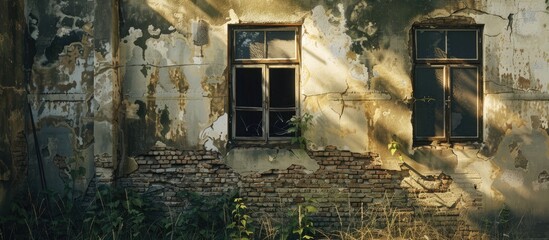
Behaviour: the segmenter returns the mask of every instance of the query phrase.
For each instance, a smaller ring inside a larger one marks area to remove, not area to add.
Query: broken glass
[[[418,59],[429,59],[446,58],[446,52],[445,31],[421,30],[416,30],[416,40],[417,44],[416,53]]]
[[[290,137],[294,135],[294,133],[288,133],[288,129],[291,125],[287,122],[291,119],[291,117],[295,115],[295,111],[291,110],[293,111],[270,111],[269,114],[269,136],[272,137]]]
[[[254,59],[265,58],[264,47],[265,49],[264,43],[265,39],[264,38],[264,31],[236,31],[235,34],[236,35],[235,40],[235,59]]]
[[[236,102],[236,106],[241,107],[262,107],[263,98],[262,89],[262,68],[236,68],[235,78]]]
[[[452,99],[451,108],[451,137],[478,137],[478,118],[477,114],[478,104],[478,77],[477,68],[470,67],[470,68],[450,68],[451,88],[451,95]]]
[[[474,30],[462,30],[458,31],[447,31],[447,48],[448,58],[469,59],[477,59],[477,42],[476,44],[477,36],[477,32]]]
[[[416,132],[416,136],[421,138],[438,137],[444,137],[445,122],[444,115],[445,102],[444,91],[444,67],[416,67],[415,71],[414,90],[415,105],[414,120],[414,128]]]
[[[295,68],[269,68],[269,85],[270,107],[295,107]]]
[[[241,137],[261,137],[263,134],[263,129],[262,111],[243,111],[237,110],[235,119],[236,123],[236,136]]]
[[[295,31],[268,31],[266,36],[267,44],[267,58],[295,58],[296,52],[296,47],[295,38],[296,34]]]

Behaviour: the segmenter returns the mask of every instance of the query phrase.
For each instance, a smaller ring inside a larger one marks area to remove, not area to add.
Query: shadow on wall
[[[15,0],[13,1],[2,1],[0,4],[0,63],[3,65],[0,68],[0,105],[0,216],[8,208],[13,198],[21,189],[25,182],[28,159],[24,133],[28,110],[26,102],[26,95],[24,87],[24,77],[25,35],[24,0]]]

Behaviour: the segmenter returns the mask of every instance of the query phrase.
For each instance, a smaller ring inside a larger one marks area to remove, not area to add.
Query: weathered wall
[[[24,1],[20,0],[16,1],[4,1],[0,3],[0,107],[0,212],[5,210],[6,205],[17,190],[24,182],[27,169],[27,152],[25,140],[25,122],[28,110],[26,103],[26,95],[24,87],[24,73],[25,27],[25,21],[23,11]]]
[[[413,0],[391,1],[364,0],[342,1],[255,1],[233,0],[226,1],[164,0],[136,1],[125,0],[77,1],[49,1],[27,0],[24,13],[30,37],[24,41],[29,45],[32,70],[30,100],[38,129],[39,153],[43,155],[48,184],[60,190],[65,183],[75,180],[79,189],[85,188],[93,175],[106,182],[142,169],[138,157],[157,143],[181,150],[210,151],[221,154],[234,171],[251,171],[246,167],[253,163],[258,168],[286,169],[291,164],[305,165],[309,171],[316,171],[315,161],[309,156],[285,154],[285,158],[263,164],[258,159],[269,159],[273,150],[229,148],[229,135],[228,24],[247,23],[296,23],[302,25],[301,41],[300,100],[301,112],[312,114],[312,131],[305,132],[310,150],[321,151],[331,144],[339,149],[365,154],[371,152],[380,154],[382,169],[401,170],[399,160],[386,149],[392,138],[401,143],[404,162],[420,175],[445,173],[453,177],[452,188],[464,192],[475,189],[482,193],[484,210],[497,211],[505,204],[517,214],[533,214],[548,219],[549,205],[543,203],[549,196],[549,143],[547,113],[549,94],[549,45],[544,42],[549,36],[549,4],[546,0],[510,1],[475,0],[445,1]],[[413,23],[426,22],[466,22],[484,25],[483,46],[484,101],[482,142],[461,144],[435,144],[413,148],[410,100],[412,96],[411,28]],[[21,33],[16,20],[2,22],[14,33],[1,32],[2,59],[18,66]],[[14,122],[13,127],[0,126],[3,142],[0,158],[9,155],[7,147],[22,126],[15,119],[23,119],[23,101],[15,100],[2,108]],[[22,72],[2,69],[2,89],[10,99],[23,99],[22,84],[7,79],[23,79]],[[201,20],[208,24],[205,45],[198,46],[193,41],[192,25]],[[29,173],[31,182],[38,183],[35,155],[31,154]],[[86,169],[77,179],[71,176],[69,170]],[[6,9],[22,9],[17,3],[6,3]],[[28,131],[29,153],[36,152]],[[6,34],[17,36],[6,44]],[[3,160],[8,169],[12,162]]]
[[[125,1],[121,2],[120,55],[123,78],[122,86],[126,111],[124,125],[128,154],[133,156],[146,152],[157,140],[180,149],[205,149],[227,152],[228,134],[227,23],[302,23],[302,55],[300,91],[301,111],[313,115],[313,130],[304,134],[310,141],[309,149],[320,150],[329,145],[356,152],[375,152],[381,154],[385,168],[397,168],[398,162],[387,150],[387,145],[393,138],[400,142],[406,162],[426,173],[445,171],[448,175],[466,172],[480,176],[480,183],[464,180],[460,185],[465,188],[475,185],[483,192],[488,209],[500,209],[504,202],[519,212],[545,212],[547,206],[540,203],[549,193],[545,172],[549,170],[547,139],[547,113],[548,79],[544,75],[549,69],[549,45],[543,44],[549,23],[548,4],[542,0],[522,1],[352,1],[334,2],[270,1],[234,1]],[[412,148],[411,106],[408,100],[412,97],[410,31],[412,24],[427,21],[462,22],[484,24],[484,142],[464,145]],[[209,24],[208,43],[202,47],[193,45],[192,24],[202,19]],[[534,203],[535,209],[519,209],[517,203],[526,200]]]
[[[71,1],[67,2],[53,1],[41,1],[27,0],[24,10],[29,34],[27,41],[29,53],[27,57],[32,64],[28,66],[30,70],[29,97],[37,133],[38,144],[35,145],[32,131],[27,131],[27,137],[30,155],[29,166],[29,183],[35,189],[40,189],[41,183],[38,161],[40,155],[43,163],[46,186],[49,190],[63,191],[65,185],[74,186],[80,190],[85,189],[94,172],[93,156],[94,136],[93,111],[94,75],[94,55],[93,32],[95,3],[88,1]]]

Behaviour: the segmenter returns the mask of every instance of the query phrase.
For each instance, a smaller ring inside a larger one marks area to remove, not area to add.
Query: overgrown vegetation
[[[431,217],[437,213],[413,209],[405,210],[391,206],[392,200],[387,197],[368,206],[350,209],[348,214],[359,220],[351,224],[340,221],[340,229],[330,229],[328,233],[316,228],[315,221],[320,219],[317,215],[318,202],[311,201],[291,207],[284,216],[275,218],[264,215],[253,214],[245,203],[245,199],[239,197],[234,193],[219,195],[204,196],[193,192],[183,191],[177,194],[180,200],[187,203],[184,211],[170,209],[167,214],[150,200],[131,190],[103,186],[98,188],[94,200],[85,206],[66,196],[47,193],[34,198],[30,193],[13,202],[11,211],[0,218],[0,239],[165,239],[228,239],[239,240],[254,239],[277,240],[330,239],[442,239],[451,238],[454,230],[436,229]],[[519,239],[525,236],[520,234],[520,228],[524,225],[522,217],[518,225],[512,225],[509,209],[503,208],[493,221],[485,221],[485,236],[501,239]],[[336,215],[344,214],[338,212],[336,207]]]

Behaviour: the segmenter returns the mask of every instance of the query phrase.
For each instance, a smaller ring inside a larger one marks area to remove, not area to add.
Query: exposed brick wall
[[[229,193],[237,190],[239,179],[239,175],[231,170],[228,166],[222,163],[220,154],[215,152],[202,150],[196,151],[180,151],[173,148],[165,147],[155,147],[146,154],[137,157],[136,161],[139,166],[138,170],[126,177],[117,180],[118,185],[124,187],[128,187],[153,198],[155,200],[164,203],[166,208],[174,210],[181,209],[186,204],[176,197],[176,193],[183,190],[199,193],[205,195],[216,195]]]
[[[470,226],[463,216],[463,204],[471,211],[482,208],[479,199],[480,194],[473,189],[468,193],[455,192],[452,176],[442,174],[438,176],[419,176],[405,166],[399,171],[381,169],[381,165],[375,161],[376,155],[367,155],[338,150],[332,147],[322,151],[309,152],[310,156],[319,164],[320,168],[313,172],[299,165],[292,165],[286,169],[274,170],[246,175],[240,175],[223,163],[221,154],[210,151],[182,151],[166,147],[155,147],[146,154],[135,158],[139,166],[137,171],[116,180],[116,185],[131,188],[164,204],[166,209],[177,210],[185,209],[185,203],[174,195],[179,191],[185,190],[206,195],[217,195],[238,191],[251,211],[253,217],[257,219],[267,216],[275,221],[283,222],[290,208],[300,205],[314,205],[320,211],[312,216],[316,226],[324,229],[339,230],[357,227],[364,224],[365,218],[374,216],[382,227],[386,218],[395,218],[397,223],[405,228],[414,224],[412,220],[420,217],[434,227],[442,230],[451,237],[469,237],[478,235],[478,231]]]
[[[294,164],[285,170],[274,170],[242,177],[241,195],[250,203],[251,209],[258,213],[264,213],[274,217],[281,217],[287,212],[279,210],[301,204],[306,205],[311,204],[317,207],[319,212],[314,215],[316,225],[320,227],[328,227],[332,228],[353,223],[360,219],[360,208],[366,208],[377,200],[383,200],[386,195],[390,198],[393,205],[402,207],[406,207],[406,196],[400,191],[399,183],[402,176],[394,171],[382,170],[380,165],[372,164],[372,156],[342,151],[331,150],[327,151],[312,152],[312,156],[321,167],[316,171],[308,174],[303,167]],[[315,203],[304,203],[310,200]]]

